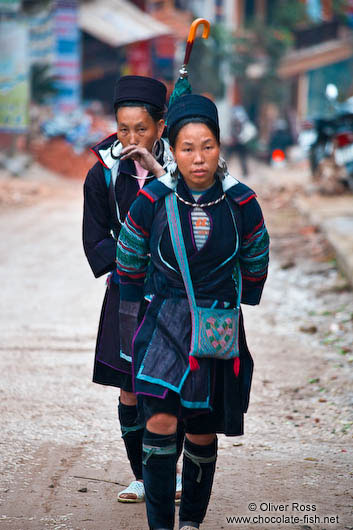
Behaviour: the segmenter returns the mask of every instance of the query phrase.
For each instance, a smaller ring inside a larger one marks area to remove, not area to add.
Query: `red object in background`
[[[166,36],[161,36],[156,38],[154,42],[155,42],[155,47],[158,57],[169,58],[174,58],[175,52],[175,39],[173,36],[165,35]]]
[[[272,160],[275,162],[282,162],[286,159],[284,151],[280,149],[275,149],[272,153]]]
[[[141,41],[141,42],[130,44],[127,48],[127,53],[128,71],[129,75],[152,76],[151,60],[150,53],[150,45],[149,41]]]
[[[351,132],[343,132],[345,133],[341,133],[337,134],[336,139],[338,148],[339,147],[345,147],[345,146],[353,143],[353,133]]]
[[[46,141],[33,141],[31,144],[31,153],[37,162],[43,166],[48,168],[52,171],[66,177],[81,179],[83,180],[86,176],[88,171],[97,160],[94,154],[87,149],[82,154],[76,154],[73,150],[72,146],[63,138],[52,138]]]
[[[314,128],[314,124],[313,122],[309,120],[306,120],[302,122],[301,127],[302,130],[310,130]]]

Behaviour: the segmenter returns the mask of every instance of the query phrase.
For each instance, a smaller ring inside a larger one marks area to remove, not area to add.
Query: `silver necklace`
[[[148,175],[145,177],[140,177],[136,175],[130,174],[128,175],[130,176],[137,180],[146,180],[151,179],[156,177],[153,175],[148,176]]]
[[[174,191],[175,194],[178,199],[185,204],[194,208],[196,207],[203,208],[215,205],[219,203],[223,200],[225,199],[226,195],[224,192],[222,196],[215,200],[207,203],[202,203],[200,204],[196,202],[192,203],[180,197],[176,191]]]

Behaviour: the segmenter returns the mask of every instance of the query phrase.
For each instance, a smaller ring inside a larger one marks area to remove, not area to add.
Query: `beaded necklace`
[[[202,203],[200,204],[196,202],[192,203],[180,197],[176,191],[174,191],[175,194],[177,198],[178,199],[185,204],[194,208],[197,207],[202,208],[209,207],[215,205],[219,203],[223,200],[225,199],[226,195],[224,192],[222,196],[215,200],[207,203]]]

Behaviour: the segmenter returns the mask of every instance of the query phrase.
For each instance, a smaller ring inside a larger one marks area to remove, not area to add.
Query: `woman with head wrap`
[[[96,347],[93,381],[100,384],[120,387],[120,398],[118,407],[119,419],[127,453],[135,479],[126,489],[119,493],[118,500],[124,502],[139,502],[144,500],[144,488],[142,480],[142,441],[143,425],[137,418],[136,397],[133,393],[131,377],[131,358],[120,353],[119,322],[119,296],[118,277],[116,273],[116,245],[121,226],[131,205],[140,189],[152,180],[165,172],[164,168],[172,158],[167,142],[161,139],[164,128],[164,120],[166,96],[166,88],[164,84],[152,78],[137,76],[126,76],[119,79],[115,87],[114,110],[117,121],[117,133],[110,136],[92,148],[98,160],[88,173],[84,185],[83,244],[87,259],[96,278],[109,273],[106,292],[102,308]],[[148,172],[137,160],[122,155],[132,146],[139,146],[149,161],[152,172]]]
[[[260,208],[253,191],[229,175],[220,158],[220,135],[217,109],[210,99],[196,95],[187,95],[177,99],[168,112],[168,137],[176,164],[175,168],[140,191],[125,221],[119,237],[117,253],[120,294],[121,326],[126,321],[130,330],[136,329],[133,340],[124,335],[121,345],[122,352],[133,357],[134,386],[146,424],[143,440],[143,471],[149,527],[154,530],[173,529],[175,512],[174,508],[177,421],[183,420],[186,432],[182,480],[183,485],[178,528],[185,530],[198,529],[206,514],[211,492],[217,457],[217,433],[233,436],[243,435],[243,417],[248,405],[253,363],[246,344],[240,302],[253,305],[259,303],[267,274],[269,240]],[[154,294],[142,321],[137,327],[140,304],[145,291]],[[129,153],[135,157],[139,151],[137,147]],[[208,357],[202,357],[206,350]]]

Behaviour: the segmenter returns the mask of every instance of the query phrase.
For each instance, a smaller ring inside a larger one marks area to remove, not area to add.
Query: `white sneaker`
[[[182,488],[182,478],[181,474],[177,474],[176,479],[176,489],[175,500],[175,504],[180,504],[181,500]]]
[[[117,499],[119,502],[130,503],[136,503],[143,502],[145,498],[145,494],[144,483],[137,481],[132,481],[128,487],[121,491],[118,495]]]
[[[199,528],[199,526],[194,526],[192,525],[195,524],[197,525],[197,523],[194,523],[191,521],[188,522],[192,524],[188,524],[184,525],[179,529],[182,530],[198,530]]]

